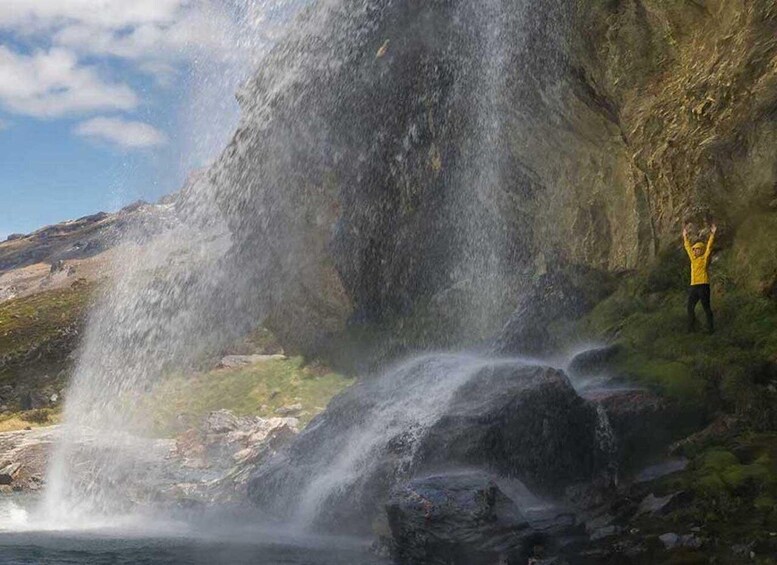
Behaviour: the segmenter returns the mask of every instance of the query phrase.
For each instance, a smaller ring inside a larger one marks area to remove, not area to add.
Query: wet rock
[[[618,440],[618,459],[626,470],[640,464],[669,443],[677,414],[676,409],[664,398],[646,390],[604,390],[585,395],[587,398],[600,404],[604,410]]]
[[[610,363],[615,356],[621,351],[622,347],[618,344],[615,344],[591,349],[582,352],[574,356],[569,365],[568,370],[571,376],[586,376],[599,375],[607,372],[610,367]]]
[[[184,467],[203,472],[202,481],[190,481],[186,485],[178,484],[168,494],[175,497],[182,492],[188,498],[228,501],[244,497],[244,487],[253,468],[260,460],[273,454],[297,435],[299,423],[295,418],[277,418],[239,417],[227,410],[220,410],[209,414],[199,429],[194,428],[186,431],[176,439],[172,457]]]
[[[364,531],[380,511],[393,487],[408,477],[458,465],[468,468],[486,468],[495,473],[520,480],[535,493],[559,494],[568,485],[587,481],[600,472],[602,463],[596,442],[596,408],[578,396],[563,373],[549,368],[494,362],[475,372],[441,408],[441,414],[424,429],[394,427],[388,423],[381,441],[377,442],[349,487],[334,490],[321,504],[316,523],[324,528]],[[249,496],[265,511],[283,517],[293,509],[312,478],[326,472],[326,466],[362,432],[373,424],[371,411],[388,385],[378,380],[364,380],[340,395],[288,447],[259,467],[249,485]],[[392,382],[390,386],[416,386],[432,369],[425,361],[401,377],[405,385]]]
[[[294,404],[277,408],[275,411],[275,413],[281,416],[291,416],[300,414],[303,409],[302,404]]]
[[[478,472],[458,475],[440,475],[414,480],[394,491],[386,507],[396,558],[400,563],[454,565],[492,565],[496,563],[526,563],[531,547],[540,540],[513,501],[509,499],[487,475]]]
[[[553,340],[549,331],[550,324],[560,319],[573,319],[583,314],[590,306],[585,295],[568,276],[560,273],[542,275],[521,297],[520,302],[496,341],[495,348],[498,353],[514,355],[525,354],[533,355],[545,353],[553,347]]]
[[[684,492],[677,492],[661,497],[657,497],[652,493],[647,496],[641,501],[636,513],[636,517],[647,513],[654,516],[668,514],[689,501],[689,495]]]
[[[614,520],[613,516],[609,514],[603,514],[587,521],[585,525],[586,531],[590,533],[597,530],[611,525]]]
[[[678,546],[680,541],[680,537],[677,533],[669,532],[671,533],[666,533],[659,536],[659,540],[664,546],[667,550],[671,550]]]
[[[23,491],[40,489],[42,482],[40,478],[44,476],[52,446],[59,433],[59,429],[56,425],[52,427],[0,433],[0,478],[1,484],[10,485]]]
[[[592,532],[589,537],[591,541],[598,541],[619,534],[622,530],[621,528],[615,525],[603,526],[605,527],[598,528]]]
[[[428,466],[440,465],[450,461],[473,465],[484,464],[504,475],[519,478],[532,490],[540,493],[559,494],[564,486],[578,479],[590,479],[600,470],[596,437],[596,409],[577,396],[563,372],[545,368],[521,368],[508,366],[484,369],[459,390],[448,407],[445,415],[429,431],[418,448],[418,459]]]
[[[670,531],[670,533],[666,533],[659,536],[659,540],[667,550],[671,550],[682,547],[692,549],[698,549],[703,545],[703,541],[693,534],[679,535]]]
[[[282,361],[288,358],[284,355],[230,355],[222,358],[218,364],[218,368],[227,368],[231,369],[240,368],[273,361]]]
[[[688,466],[690,460],[683,458],[673,458],[649,466],[639,472],[634,479],[635,484],[649,482],[682,471]]]

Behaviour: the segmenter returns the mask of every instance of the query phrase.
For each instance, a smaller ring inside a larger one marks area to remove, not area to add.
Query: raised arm
[[[686,223],[683,228],[682,234],[683,238],[684,247],[689,257],[693,258],[692,254],[692,250],[690,242],[688,236],[688,227]]]
[[[710,234],[705,252],[705,259],[709,259],[713,248],[717,227],[714,223],[711,227]]]

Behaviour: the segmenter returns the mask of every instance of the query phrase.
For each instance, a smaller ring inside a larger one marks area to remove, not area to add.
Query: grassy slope
[[[10,300],[0,304],[0,359],[4,359],[6,367],[0,370],[0,376],[11,371],[15,360],[24,357],[31,351],[39,350],[49,345],[55,348],[57,340],[61,339],[63,333],[78,325],[82,320],[92,295],[93,285],[86,283],[76,282],[71,287],[44,292],[23,298]]]
[[[155,426],[159,432],[174,433],[200,420],[211,410],[230,409],[242,415],[272,416],[278,407],[301,403],[305,414],[301,418],[304,424],[324,407],[332,397],[353,381],[314,365],[304,366],[299,358],[276,361],[238,370],[215,370],[207,373],[171,377],[156,392],[153,408]],[[76,344],[75,336],[81,327],[95,288],[94,284],[77,283],[68,288],[49,291],[0,303],[0,385],[11,384],[15,389],[34,390],[50,385],[63,386],[58,376],[67,363],[67,358]],[[0,415],[0,432],[55,423],[59,416],[57,408],[20,412],[14,402],[9,402],[10,412]],[[236,344],[231,353],[276,352],[280,348],[268,332],[262,331],[246,338],[245,343]]]
[[[49,386],[59,388],[65,384],[60,377],[62,371],[67,365],[67,358],[74,346],[95,288],[95,284],[78,281],[68,288],[58,289],[0,303],[0,385],[11,385],[14,391],[34,391]],[[58,409],[31,410],[24,412],[19,411],[19,395],[14,398],[4,400],[10,411],[0,416],[0,431],[9,431],[54,423],[58,418]]]
[[[302,404],[301,422],[306,423],[324,408],[332,397],[354,381],[318,366],[305,366],[300,358],[292,358],[284,361],[276,360],[239,369],[219,369],[203,374],[171,377],[154,391],[152,406],[155,428],[162,435],[176,434],[201,421],[211,410],[228,409],[240,415],[274,416],[277,408],[297,404]]]
[[[658,535],[670,531],[686,533],[692,525],[703,525],[702,533],[723,544],[716,548],[675,553],[687,563],[705,563],[712,550],[721,563],[737,562],[729,550],[732,545],[753,542],[757,554],[773,551],[777,527],[777,319],[777,301],[767,295],[777,265],[775,249],[777,242],[777,222],[761,222],[758,227],[741,230],[716,258],[712,267],[713,304],[717,329],[714,335],[687,332],[685,306],[688,265],[682,250],[670,250],[643,271],[625,276],[616,292],[599,304],[587,317],[565,330],[569,341],[590,340],[617,342],[623,346],[610,368],[614,373],[665,395],[684,408],[701,414],[700,426],[724,415],[735,418],[737,426],[688,445],[682,452],[692,460],[687,471],[664,481],[658,494],[683,490],[693,494],[693,504],[662,518],[644,518],[643,531]],[[696,312],[700,329],[705,326],[700,305]],[[763,558],[759,563],[776,563]]]

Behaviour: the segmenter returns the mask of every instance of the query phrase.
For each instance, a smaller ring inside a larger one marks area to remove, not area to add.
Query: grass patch
[[[8,356],[21,351],[26,351],[36,344],[56,336],[60,331],[81,319],[91,298],[93,285],[86,283],[76,283],[70,287],[38,293],[24,298],[13,299],[0,304],[0,355]]]
[[[657,281],[676,281],[674,269],[660,265],[652,271],[628,277],[614,294],[596,306],[592,312],[574,326],[568,339],[577,339],[620,342],[624,347],[614,361],[616,371],[625,377],[658,390],[668,396],[688,404],[703,404],[711,410],[722,409],[737,413],[753,421],[757,428],[765,430],[776,424],[774,410],[769,405],[766,384],[777,377],[775,354],[777,350],[777,302],[732,283],[722,271],[718,279],[713,278],[713,308],[716,318],[716,333],[710,336],[702,332],[704,321],[701,307],[697,307],[698,333],[688,333],[686,314],[686,287],[669,286],[670,290],[654,292]]]
[[[200,423],[209,412],[221,409],[228,409],[239,415],[276,416],[275,409],[295,404],[302,404],[300,419],[304,425],[324,408],[332,397],[355,381],[319,366],[303,364],[302,358],[292,358],[287,360],[277,360],[239,369],[221,369],[192,376],[173,376],[158,386],[154,393],[151,407],[154,430],[161,435],[175,435]]]
[[[29,428],[33,428],[49,426],[59,423],[60,419],[60,411],[51,409],[39,409],[35,410],[11,413],[0,415],[0,433],[23,430]]]
[[[688,507],[676,512],[672,519],[679,523],[700,523],[716,538],[731,543],[740,543],[744,540],[760,540],[773,542],[769,533],[777,529],[777,433],[764,434],[747,434],[738,438],[732,438],[727,444],[708,447],[694,458],[688,470],[680,477],[674,478],[667,487],[675,489],[681,488],[693,493],[693,503]]]

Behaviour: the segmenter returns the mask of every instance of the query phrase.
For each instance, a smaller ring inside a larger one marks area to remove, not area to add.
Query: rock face
[[[530,546],[541,539],[532,529],[513,501],[509,499],[487,475],[478,473],[456,475],[445,475],[416,479],[397,489],[393,494],[386,508],[394,545],[395,558],[398,563],[453,565],[492,565],[496,563],[525,563],[530,553]]]
[[[595,409],[575,394],[565,374],[551,369],[533,368],[520,370],[507,367],[496,367],[483,370],[457,391],[444,416],[430,429],[418,448],[417,456],[424,466],[434,468],[448,464],[483,465],[503,476],[517,477],[537,493],[558,494],[564,486],[593,477],[602,463],[593,432],[596,424]]]
[[[253,355],[229,355],[222,358],[218,364],[218,368],[226,368],[231,369],[247,367],[253,365],[265,363],[273,361],[281,361],[288,358],[284,355],[280,354],[272,355],[261,355],[255,354]]]
[[[392,488],[415,475],[458,467],[485,469],[509,477],[517,478],[539,493],[561,493],[566,485],[591,479],[607,464],[597,444],[595,407],[578,397],[563,373],[550,369],[507,363],[483,361],[457,373],[455,362],[436,364],[436,359],[391,371],[381,377],[358,384],[333,400],[326,412],[315,418],[293,443],[258,468],[249,484],[249,497],[265,511],[286,518],[301,515],[320,528],[363,532],[380,512]],[[428,404],[416,394],[427,394]]]
[[[670,443],[672,436],[672,431],[677,429],[679,420],[682,415],[681,411],[668,400],[648,391],[640,390],[616,391],[604,391],[588,397],[601,405],[607,415],[618,440],[618,459],[625,464],[632,466],[642,464]]]
[[[4,490],[25,491],[39,490],[42,485],[51,450],[54,443],[59,438],[60,430],[56,425],[51,427],[21,431],[0,433],[0,487],[0,495]]]
[[[576,264],[609,272],[635,268],[675,241],[681,220],[694,219],[698,227],[711,214],[732,233],[754,209],[772,219],[777,157],[767,149],[774,141],[777,73],[774,64],[777,17],[771,0],[671,4],[651,0],[618,2],[548,0],[510,3],[432,2],[344,0],[320,3],[306,12],[293,34],[280,44],[239,96],[244,117],[232,143],[211,173],[238,240],[242,261],[260,270],[272,267],[273,279],[264,284],[283,284],[285,299],[277,304],[274,328],[285,341],[309,350],[343,328],[348,319],[377,322],[396,316],[407,316],[450,289],[459,289],[466,302],[460,323],[477,333],[503,325],[529,274],[542,274],[549,264]]]
[[[244,498],[246,483],[253,469],[265,458],[269,457],[297,435],[299,423],[295,418],[277,418],[239,417],[227,410],[220,410],[209,414],[200,428],[189,430],[177,438],[172,458],[186,468],[202,472],[200,479],[176,484],[170,490],[171,496],[204,501],[239,501]]]

